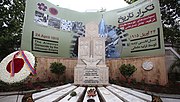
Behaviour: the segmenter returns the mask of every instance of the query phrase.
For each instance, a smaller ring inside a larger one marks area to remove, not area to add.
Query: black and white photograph
[[[54,28],[60,29],[60,24],[61,20],[58,18],[51,16],[49,16],[48,25],[49,26],[53,27]]]
[[[35,11],[34,22],[38,23],[39,24],[44,26],[48,26],[48,15],[40,12],[39,11]]]
[[[61,30],[68,31],[72,31],[72,21],[70,21],[62,19],[61,22]]]

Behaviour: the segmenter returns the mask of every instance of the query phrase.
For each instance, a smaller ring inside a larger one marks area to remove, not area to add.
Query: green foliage
[[[10,53],[14,51],[19,49],[20,47],[22,31],[22,29],[24,18],[25,4],[25,0],[1,0],[0,3],[0,13],[1,11],[0,20],[0,53],[0,60],[1,60]]]
[[[131,79],[131,83],[134,85],[137,83],[136,79],[132,78],[134,79]]]
[[[172,1],[166,0],[160,0],[161,14],[162,14],[161,17],[163,25],[164,31],[163,29],[164,33],[164,39],[166,43],[168,43],[172,44],[172,47],[176,46],[178,41],[180,41],[180,23],[179,25],[180,19],[179,20],[180,14],[180,3],[178,3],[178,0],[170,0]]]
[[[129,78],[137,69],[134,65],[129,64],[125,65],[127,64],[124,64],[120,66],[119,70],[122,75],[126,78],[127,81]]]
[[[131,4],[139,0],[124,0],[126,3]]]
[[[54,63],[51,63],[50,67],[50,71],[55,74],[60,75],[61,75],[65,72],[66,68],[67,67],[62,64],[63,63],[56,62],[52,62]]]
[[[112,84],[117,84],[117,81],[113,79],[111,79],[108,81]],[[118,79],[119,79],[119,78],[118,77]]]
[[[0,80],[0,92],[9,91],[20,90],[24,90],[26,89],[22,86],[24,86],[23,83],[24,82],[19,82],[8,84],[10,83],[6,83]]]
[[[73,90],[70,94],[70,98],[68,98],[68,101],[73,97],[77,95],[78,94],[74,91]]]
[[[71,92],[70,96],[72,97],[77,95],[78,94],[74,91],[72,92]]]
[[[180,68],[180,59],[178,58],[177,57],[176,61],[174,61],[172,65],[170,67],[170,72],[171,74],[176,67],[179,68]]]
[[[180,59],[178,58],[177,57],[176,62],[175,60],[171,66],[170,65],[170,70],[168,74],[169,78],[169,80],[174,81],[172,82],[179,81],[180,79],[180,75],[177,70],[180,68]]]

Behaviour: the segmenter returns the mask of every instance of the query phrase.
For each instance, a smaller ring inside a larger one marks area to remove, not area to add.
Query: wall
[[[157,57],[135,57],[131,58],[117,59],[109,59],[107,60],[107,64],[110,68],[109,74],[110,78],[115,79],[120,78],[118,79],[124,80],[124,78],[120,73],[118,68],[123,64],[130,64],[128,63],[135,65],[135,66],[137,69],[137,71],[133,74],[133,78],[135,78],[137,82],[141,82],[144,78],[145,82],[146,83],[153,84],[166,85],[168,81],[167,70],[166,72],[165,61],[165,57],[163,56],[157,56],[159,57],[155,56]],[[142,67],[142,65],[144,61],[149,61],[153,62],[154,66],[153,69],[149,71],[145,71]]]
[[[109,75],[110,79],[119,80],[124,80],[123,76],[120,73],[118,68],[123,64],[132,64],[136,66],[137,70],[133,75],[132,77],[136,79],[137,82],[139,82],[143,80],[144,78],[145,82],[146,83],[153,84],[166,85],[168,81],[166,68],[165,67],[165,57],[163,56],[155,56],[153,57],[137,57],[113,59],[106,59],[106,63],[109,68]],[[74,68],[77,63],[77,59],[75,58],[67,58],[49,57],[42,57],[38,56],[37,58],[36,56],[37,61],[37,65],[36,70],[37,70],[37,74],[36,76],[32,76],[31,79],[33,82],[40,81],[56,80],[57,79],[55,75],[51,73],[49,67],[51,62],[60,62],[64,65],[66,66],[66,70],[65,74],[66,80],[69,80],[73,81],[74,77]],[[145,61],[149,61],[153,62],[154,66],[152,70],[148,71],[145,71],[142,67],[142,63]]]

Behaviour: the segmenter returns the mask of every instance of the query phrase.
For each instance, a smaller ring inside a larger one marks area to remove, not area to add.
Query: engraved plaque
[[[99,83],[99,70],[97,68],[93,68],[91,69],[87,68],[85,69],[84,70],[84,78],[83,82],[86,83],[90,84]]]

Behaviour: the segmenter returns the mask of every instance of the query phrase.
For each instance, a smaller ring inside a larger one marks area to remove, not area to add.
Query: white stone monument
[[[96,86],[104,85],[108,85],[109,83],[109,68],[106,66],[105,61],[105,38],[103,37],[99,37],[98,30],[98,24],[91,22],[86,25],[86,32],[85,37],[81,37],[79,38],[78,47],[78,62],[74,70],[74,84],[79,85],[98,85]]]

